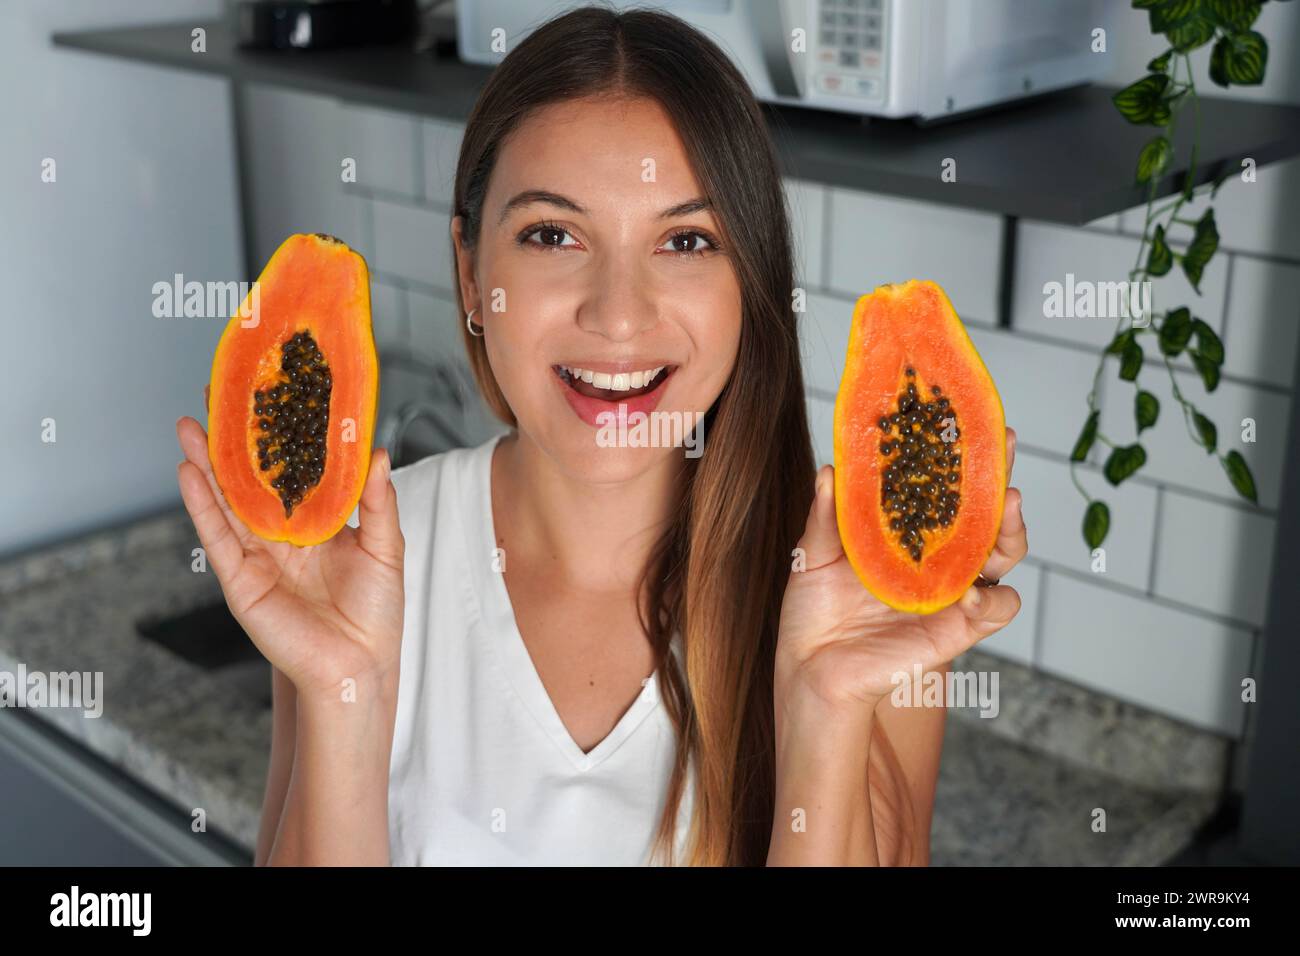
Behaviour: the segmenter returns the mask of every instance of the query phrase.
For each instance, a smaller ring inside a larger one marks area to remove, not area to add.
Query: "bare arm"
[[[292,766],[284,799],[284,806],[267,864],[272,865],[336,865],[387,866],[390,862],[387,806],[390,758],[397,697],[397,674],[375,679],[358,679],[354,694],[349,690],[321,697],[298,697]]]
[[[932,816],[946,721],[946,707],[895,707],[890,698],[883,698],[876,707],[868,773],[869,789],[877,851],[881,865],[929,865]],[[929,669],[942,676],[950,669],[950,663]]]
[[[296,732],[297,693],[292,683],[278,668],[272,667],[272,682],[273,722],[269,766],[254,862],[256,866],[266,866],[279,828],[293,763]]]
[[[777,822],[769,852],[770,865],[846,865],[869,866],[928,865],[929,837],[946,714],[945,707],[896,707],[885,697],[864,722],[842,720],[837,712],[804,702],[777,716]],[[948,665],[928,669],[942,673]]]

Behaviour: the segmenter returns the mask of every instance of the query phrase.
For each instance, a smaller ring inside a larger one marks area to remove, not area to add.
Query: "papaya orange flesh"
[[[290,236],[272,256],[238,312],[230,319],[217,347],[210,380],[208,445],[214,476],[232,510],[252,532],[265,539],[305,546],[321,543],[337,533],[355,510],[368,472],[378,396],[378,362],[371,323],[368,272],[364,259],[340,240],[320,234]]]
[[[1004,503],[1007,479],[1005,414],[997,388],[946,295],[934,282],[912,280],[902,284],[882,286],[857,300],[834,416],[835,493],[838,528],[846,556],[865,587],[883,603],[902,611],[928,615],[957,601],[976,579],[996,544]]]

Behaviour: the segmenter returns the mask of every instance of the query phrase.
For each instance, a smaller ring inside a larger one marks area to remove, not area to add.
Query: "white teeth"
[[[624,391],[646,387],[652,384],[666,366],[660,366],[652,369],[627,373],[602,373],[574,366],[562,366],[560,368],[574,381],[580,380],[602,389],[613,391]]]

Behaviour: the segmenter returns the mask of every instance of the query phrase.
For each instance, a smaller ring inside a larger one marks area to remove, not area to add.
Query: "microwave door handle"
[[[792,58],[794,54],[789,45],[789,36],[786,12],[787,0],[752,0],[752,12],[757,28],[761,55],[774,92],[778,95],[794,99],[801,99],[803,95],[798,76],[793,67]]]

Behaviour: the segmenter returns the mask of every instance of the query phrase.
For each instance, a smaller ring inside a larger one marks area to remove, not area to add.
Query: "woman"
[[[432,457],[390,474],[386,453],[376,450],[354,528],[306,550],[256,540],[225,506],[208,467],[204,433],[192,418],[179,422],[181,492],[234,614],[274,667],[274,734],[257,863],[925,864],[945,711],[893,708],[891,674],[936,669],[1013,618],[1020,600],[1009,586],[974,587],[953,607],[924,619],[890,611],[863,589],[839,547],[830,466],[815,474],[806,423],[795,321],[790,237],[781,180],[764,121],[741,76],[712,42],[670,15],[585,8],[548,22],[520,44],[492,74],[468,123],[458,165],[451,232],[469,357],[488,405],[512,428],[501,440]],[[702,450],[608,439],[604,417],[621,405],[685,427]],[[1003,577],[1027,551],[1018,493],[1012,488],[986,579]]]

